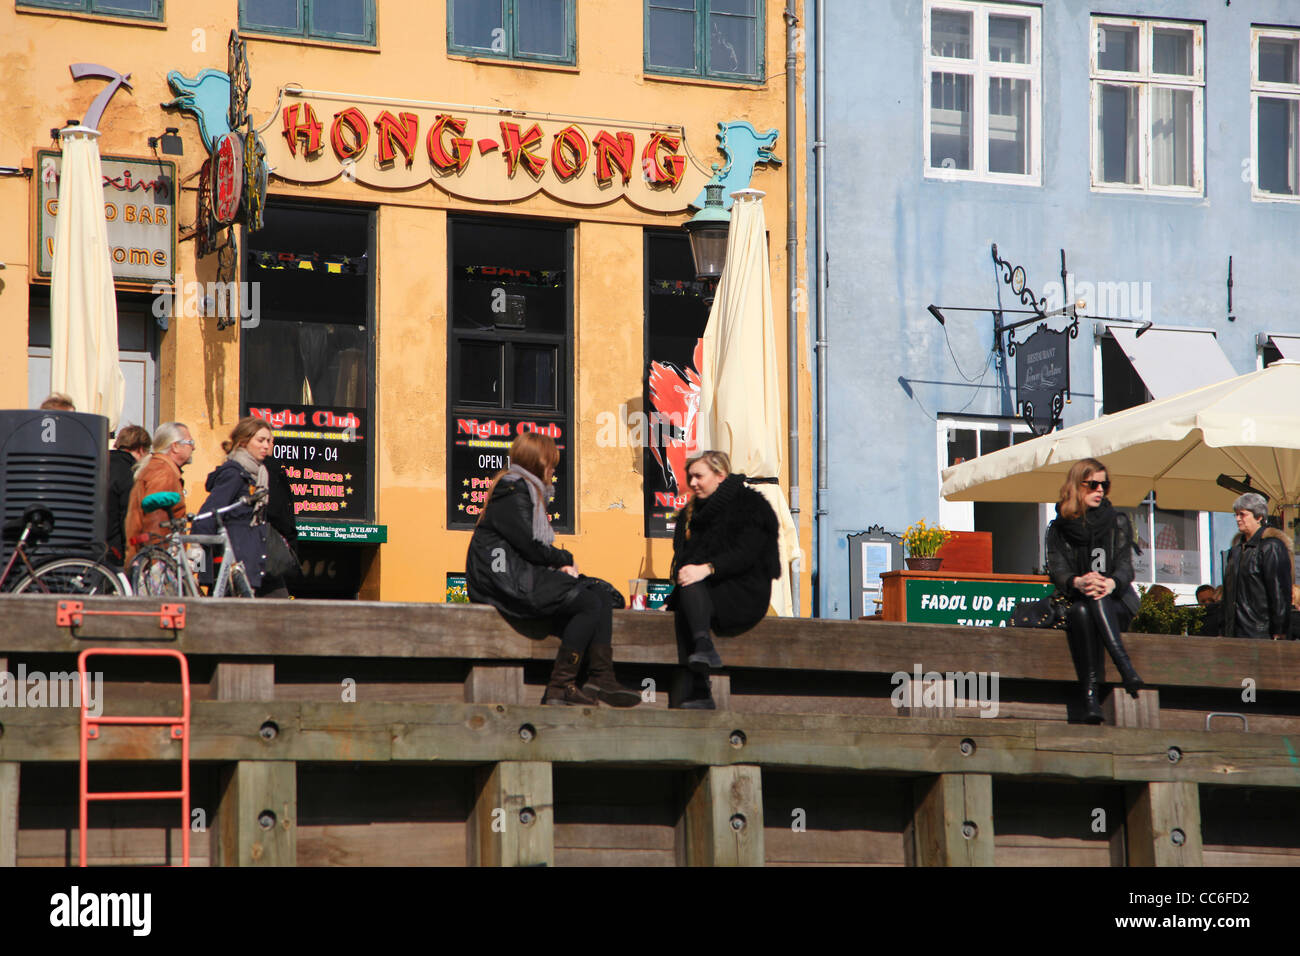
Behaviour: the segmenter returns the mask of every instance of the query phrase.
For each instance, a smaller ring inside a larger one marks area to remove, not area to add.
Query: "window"
[[[376,11],[375,0],[239,0],[239,25],[241,30],[252,30],[298,37],[372,45],[376,42]]]
[[[448,0],[448,51],[455,53],[507,59],[545,61],[572,65],[576,63],[575,0]]]
[[[645,68],[647,72],[735,80],[764,81],[763,40],[763,17],[765,0],[645,0]]]
[[[1038,7],[942,0],[926,0],[924,29],[924,167],[926,177],[1038,185],[1041,180],[1041,74],[1040,11]]]
[[[1093,190],[1160,193],[1167,195],[1201,195],[1203,191],[1202,165],[1204,118],[1203,25],[1194,23],[1126,19],[1096,18],[1092,19],[1091,87],[1091,123],[1093,131],[1091,178]]]
[[[551,519],[556,529],[572,530],[571,357],[570,229],[564,226],[540,225],[509,220],[453,219],[449,225],[448,434],[448,526],[466,528],[473,526],[485,500],[487,486],[494,474],[508,466],[509,445],[518,434],[529,430],[553,437],[561,452]]]
[[[1300,30],[1284,30],[1253,28],[1252,32],[1251,73],[1252,136],[1254,169],[1252,197],[1258,200],[1300,200],[1300,60]]]
[[[110,16],[134,17],[144,19],[161,20],[163,16],[163,0],[18,0],[17,5],[20,9],[24,7],[74,11]]]

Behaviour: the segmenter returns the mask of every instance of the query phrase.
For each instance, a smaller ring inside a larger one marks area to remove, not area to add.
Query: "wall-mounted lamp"
[[[931,304],[927,308],[931,315],[938,321],[940,325],[946,325],[945,318],[938,306]]]
[[[51,139],[56,143],[60,141],[62,130],[61,128],[55,127],[50,130]],[[80,125],[81,120],[71,119],[67,119],[65,122],[65,128],[68,127]]]
[[[689,236],[697,278],[701,280],[716,279],[720,277],[725,266],[730,217],[729,212],[723,207],[722,196],[723,185],[719,183],[710,183],[705,186],[706,196],[705,206],[683,225]]]
[[[150,148],[156,150],[160,146],[163,154],[179,156],[183,154],[183,141],[179,135],[179,127],[167,127],[161,137],[149,137],[147,143]]]

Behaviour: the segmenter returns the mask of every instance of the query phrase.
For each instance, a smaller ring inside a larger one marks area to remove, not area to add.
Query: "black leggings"
[[[590,644],[610,644],[612,637],[612,608],[608,600],[603,595],[592,589],[583,587],[567,602],[564,607],[555,617],[555,622],[560,634],[562,647],[584,654]]]
[[[1104,671],[1103,645],[1108,650],[1121,671],[1129,662],[1119,634],[1132,622],[1132,613],[1112,594],[1097,600],[1085,598],[1076,599],[1071,605],[1066,617],[1066,629],[1077,673],[1081,682],[1100,681]],[[1124,660],[1124,665],[1120,665],[1120,654]]]
[[[705,582],[698,582],[692,585],[680,586],[677,590],[674,617],[675,630],[679,651],[679,661],[684,664],[694,649],[696,636],[708,636],[714,612],[713,601]]]

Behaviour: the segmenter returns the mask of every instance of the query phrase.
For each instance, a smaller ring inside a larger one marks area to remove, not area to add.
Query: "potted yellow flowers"
[[[952,533],[939,526],[930,527],[922,520],[908,527],[902,540],[909,556],[905,558],[908,570],[935,571],[941,567],[942,559],[935,554]]]

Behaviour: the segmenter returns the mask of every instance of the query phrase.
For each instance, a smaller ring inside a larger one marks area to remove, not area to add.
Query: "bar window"
[[[543,61],[572,65],[576,64],[576,9],[574,0],[448,0],[447,48],[449,52],[481,57]]]
[[[239,29],[313,39],[368,45],[376,44],[376,0],[239,0]]]
[[[764,79],[763,49],[765,0],[645,0],[645,68],[647,72],[726,79],[760,81]]]
[[[29,8],[51,10],[63,10],[117,17],[130,17],[154,20],[162,20],[164,15],[164,0],[17,0],[17,9]]]
[[[1295,201],[1300,198],[1300,56],[1300,30],[1285,30],[1253,28],[1252,33],[1252,62],[1251,85],[1253,163],[1254,169],[1252,198],[1261,201]]]

